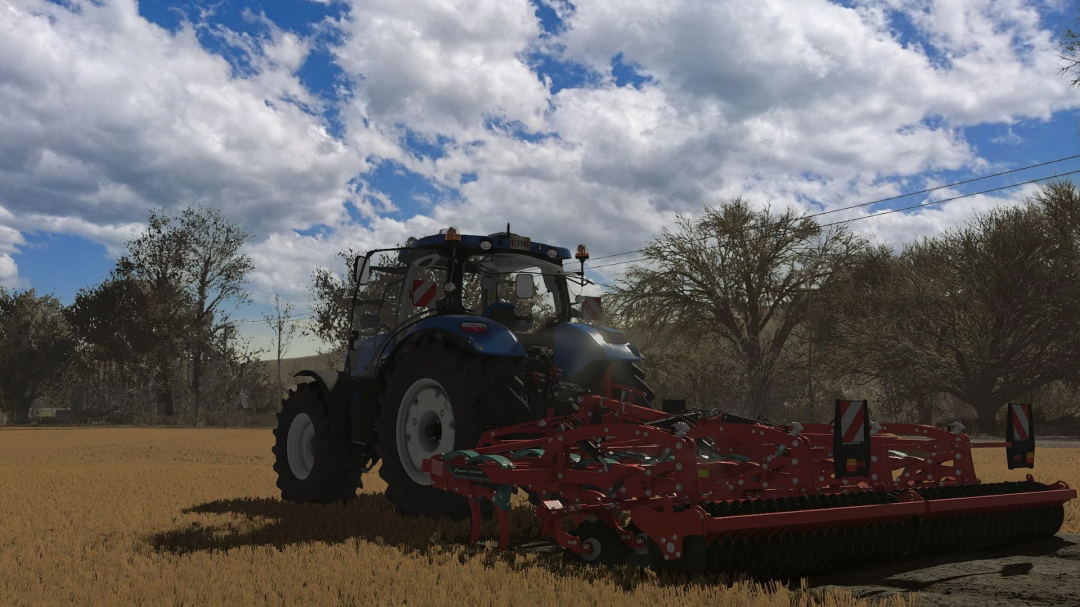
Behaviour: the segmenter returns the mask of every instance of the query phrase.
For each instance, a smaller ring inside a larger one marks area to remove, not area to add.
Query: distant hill
[[[303,378],[294,378],[293,375],[300,370],[340,370],[340,363],[331,366],[328,355],[315,355],[311,356],[286,358],[282,358],[282,380],[287,388],[307,380]],[[272,360],[261,361],[266,374],[272,378],[276,377],[277,371],[277,360]]]

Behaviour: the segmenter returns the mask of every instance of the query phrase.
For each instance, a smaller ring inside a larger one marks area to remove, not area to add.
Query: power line
[[[827,227],[844,224],[898,212],[940,204],[951,201],[1021,186],[1080,173],[1080,169],[1068,172],[998,187],[939,200],[926,202],[901,208],[886,210],[859,217],[822,224],[818,227]],[[645,257],[615,262],[589,267],[590,270],[632,263],[636,263],[649,260]],[[718,244],[704,248],[709,249],[718,248],[722,245]],[[645,249],[641,249],[633,252],[639,252]],[[866,206],[865,204],[855,206]]]
[[[254,319],[256,318],[246,318],[242,319],[231,320],[229,324],[253,324],[266,322],[266,320],[262,318]],[[315,313],[306,313],[304,314],[280,317],[282,320],[297,319],[303,319],[313,317]],[[275,318],[271,320],[277,320],[276,316]]]
[[[851,209],[858,208],[895,200],[911,196],[928,193],[942,189],[949,188],[974,182],[1040,167],[1065,161],[1080,158],[1080,154],[1070,156],[991,174],[952,183],[867,202],[805,215],[804,218],[812,218]],[[592,258],[594,260],[598,260],[644,252],[643,248],[625,252],[606,255]],[[593,268],[618,264],[604,264]],[[1025,184],[1015,184],[1007,188]]]
[[[919,208],[943,203],[969,197],[998,191],[1035,183],[1052,179],[1080,173],[1080,169],[1063,173],[1031,180],[988,189],[973,193],[960,195],[954,197],[933,201],[926,202],[896,209],[889,209],[868,215],[824,224],[819,227],[826,227],[843,224],[897,212]]]
[[[1040,167],[1073,159],[1080,158],[1080,154],[1071,156],[988,175],[917,191],[878,200],[867,203],[863,203],[820,212],[808,216],[815,217],[851,209],[899,199],[905,197],[927,193],[942,189],[953,187],[991,178]]]

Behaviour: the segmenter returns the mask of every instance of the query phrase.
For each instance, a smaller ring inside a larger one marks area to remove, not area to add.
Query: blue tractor
[[[588,285],[583,269],[588,253],[584,245],[577,247],[575,264],[568,249],[535,242],[509,231],[504,232],[484,236],[460,234],[454,227],[420,239],[411,239],[401,248],[376,250],[357,258],[353,269],[352,329],[344,371],[301,371],[314,380],[301,385],[284,400],[274,432],[277,482],[285,501],[330,502],[354,498],[364,475],[380,461],[379,474],[387,484],[386,495],[399,512],[411,515],[466,517],[470,513],[467,500],[432,486],[422,462],[436,455],[476,447],[483,431],[571,411],[582,394],[612,396],[651,406],[654,395],[644,380],[639,351],[617,330],[576,321],[597,319],[599,299],[571,295],[571,288]],[[383,266],[373,265],[376,253]]]

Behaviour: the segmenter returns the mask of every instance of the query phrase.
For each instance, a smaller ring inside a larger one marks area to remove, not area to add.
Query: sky
[[[244,248],[255,264],[249,288],[254,303],[229,310],[255,348],[269,349],[269,330],[255,322],[275,293],[293,303],[303,324],[311,275],[318,266],[338,269],[337,251],[392,245],[454,225],[467,234],[506,229],[564,247],[586,242],[595,258],[637,249],[684,216],[740,195],[755,205],[821,212],[1080,154],[1080,93],[1060,71],[1059,38],[1080,14],[1076,2],[1061,0],[591,0],[290,0],[268,1],[0,0],[0,286],[55,294],[63,303],[106,277],[128,241],[143,231],[150,208],[179,209],[205,201],[254,235]],[[850,229],[895,247],[961,224],[975,213],[1022,200],[1038,186],[1029,185],[854,222]],[[1079,170],[1077,159],[825,216],[839,220]],[[590,274],[599,282],[614,281],[627,264],[598,268]],[[311,355],[319,344],[299,337],[288,355]],[[596,266],[636,258],[632,255],[597,261]]]

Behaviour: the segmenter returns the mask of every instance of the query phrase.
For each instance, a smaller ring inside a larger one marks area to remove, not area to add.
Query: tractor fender
[[[294,377],[310,377],[314,379],[319,391],[325,402],[329,403],[331,393],[335,387],[342,373],[328,370],[301,370],[294,375]]]
[[[395,349],[406,343],[423,335],[435,335],[446,339],[466,352],[495,357],[518,357],[523,358],[527,356],[525,349],[512,331],[497,322],[487,318],[469,315],[448,315],[426,319],[411,327],[402,337]],[[487,327],[485,333],[467,333],[460,327],[464,323],[482,323]]]

